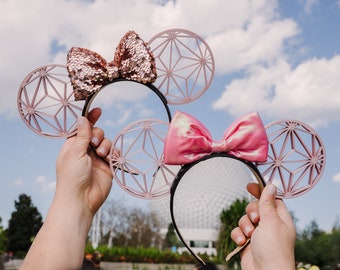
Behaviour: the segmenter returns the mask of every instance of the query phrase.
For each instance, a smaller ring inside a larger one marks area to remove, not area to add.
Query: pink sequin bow
[[[214,141],[206,127],[198,120],[188,114],[181,112],[176,112],[170,124],[169,130],[165,141],[164,152],[164,163],[170,165],[180,165],[190,163],[212,153],[222,152],[227,153],[238,158],[252,162],[263,162],[267,160],[268,150],[268,140],[264,126],[257,112],[248,114],[235,121],[232,125],[228,127],[224,134],[224,138],[219,141]]]
[[[108,63],[106,61],[102,56],[97,53],[84,48],[72,47],[67,56],[67,68],[72,86],[73,86],[75,100],[83,100],[99,90],[104,86],[110,83],[115,79],[122,78],[143,83],[153,83],[157,78],[155,61],[151,50],[147,44],[133,31],[128,31],[120,41],[116,49],[114,56],[114,60]]]

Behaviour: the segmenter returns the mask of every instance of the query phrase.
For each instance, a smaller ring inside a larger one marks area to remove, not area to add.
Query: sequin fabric
[[[117,78],[122,78],[136,81],[142,83],[153,83],[157,78],[155,61],[152,52],[147,44],[140,38],[138,34],[133,31],[128,31],[121,40],[116,49],[113,61],[108,62],[99,54],[88,49],[76,47],[71,48],[67,56],[67,68],[72,86],[73,86],[75,100],[83,100],[87,98],[98,91],[104,86],[110,83]]]

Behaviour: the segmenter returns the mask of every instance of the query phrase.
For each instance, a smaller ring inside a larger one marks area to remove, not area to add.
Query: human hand
[[[296,233],[294,223],[283,201],[276,198],[276,187],[271,184],[267,185],[261,194],[257,184],[252,183],[247,186],[248,191],[259,200],[250,202],[246,208],[246,214],[239,221],[239,227],[235,228],[231,233],[232,238],[236,244],[241,245],[245,243],[247,238],[251,237],[251,243],[245,248],[241,254],[241,268],[244,270],[282,269],[286,270],[295,269],[294,249]]]
[[[84,117],[79,117],[77,135],[67,139],[62,147],[56,162],[56,169],[57,179],[55,195],[43,225],[33,242],[27,255],[20,268],[21,270],[42,269],[80,269],[83,259],[86,240],[93,218],[96,212],[103,203],[109,194],[112,183],[112,174],[108,163],[104,160],[110,152],[111,146],[111,142],[104,137],[104,131],[93,126],[100,116],[101,110],[97,108],[91,111],[88,115],[88,119]]]
[[[95,108],[88,114],[88,118],[82,117],[78,117],[78,128],[77,135],[67,139],[62,148],[59,154],[56,165],[57,180],[55,200],[59,198],[71,205],[76,205],[84,207],[83,210],[88,212],[90,220],[108,196],[112,185],[112,173],[108,164],[105,160],[111,149],[111,141],[105,138],[103,130],[93,126],[99,118],[101,114],[100,108]]]

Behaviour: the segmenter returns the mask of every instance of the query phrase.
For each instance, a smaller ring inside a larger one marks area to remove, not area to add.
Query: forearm
[[[20,270],[41,269],[41,270],[48,269],[62,269],[66,270],[70,269],[80,269],[84,254],[85,243],[91,223],[92,217],[86,210],[82,209],[82,205],[76,202],[72,202],[59,198],[55,198],[53,201],[45,222],[36,237],[20,269]]]
[[[100,110],[92,110],[88,116],[89,120],[83,116],[78,119],[78,126],[77,135],[67,139],[60,152],[56,163],[57,182],[56,193],[44,224],[35,239],[20,269],[21,270],[55,270],[67,270],[80,269],[83,261],[86,239],[92,222],[93,216],[108,196],[112,183],[112,173],[110,167],[101,159],[108,155],[112,145],[111,141],[105,138],[102,130],[93,128],[92,127],[98,119],[100,115]],[[101,150],[96,152],[88,151],[91,138],[97,138],[98,143],[95,147]]]

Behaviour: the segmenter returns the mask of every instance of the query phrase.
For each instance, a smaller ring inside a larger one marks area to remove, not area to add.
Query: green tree
[[[219,237],[217,243],[217,248],[218,258],[223,261],[225,260],[226,254],[231,252],[236,246],[236,245],[231,238],[230,234],[233,229],[238,226],[238,222],[241,216],[245,215],[245,208],[249,202],[246,198],[242,199],[243,200],[238,199],[233,202],[230,207],[222,211],[220,217],[221,223],[221,228],[219,233]],[[234,265],[235,263],[239,265],[241,259],[237,256],[234,256],[229,263],[230,265]]]
[[[339,227],[333,229],[331,234],[330,237],[330,242],[331,250],[328,252],[330,252],[331,260],[328,262],[332,265],[335,265],[339,263],[340,261],[340,229]]]
[[[165,248],[178,247],[183,246],[183,245],[179,239],[176,233],[172,222],[168,226],[168,230],[165,236],[164,242],[164,246]]]
[[[18,200],[19,201],[15,201],[15,210],[16,211],[12,212],[7,231],[8,242],[7,249],[15,253],[26,253],[30,246],[33,239],[41,227],[42,225],[42,217],[37,208],[32,204],[31,197],[25,194],[20,194]]]
[[[317,265],[321,268],[337,263],[339,259],[339,253],[340,235],[338,230],[334,229],[331,233],[327,233],[319,228],[317,223],[314,219],[302,233],[297,235],[296,245],[295,246],[295,256],[296,260],[308,264],[306,263]]]
[[[6,250],[6,243],[7,245],[6,238],[6,232],[3,228],[2,224],[2,220],[0,216],[0,254],[4,253]]]

